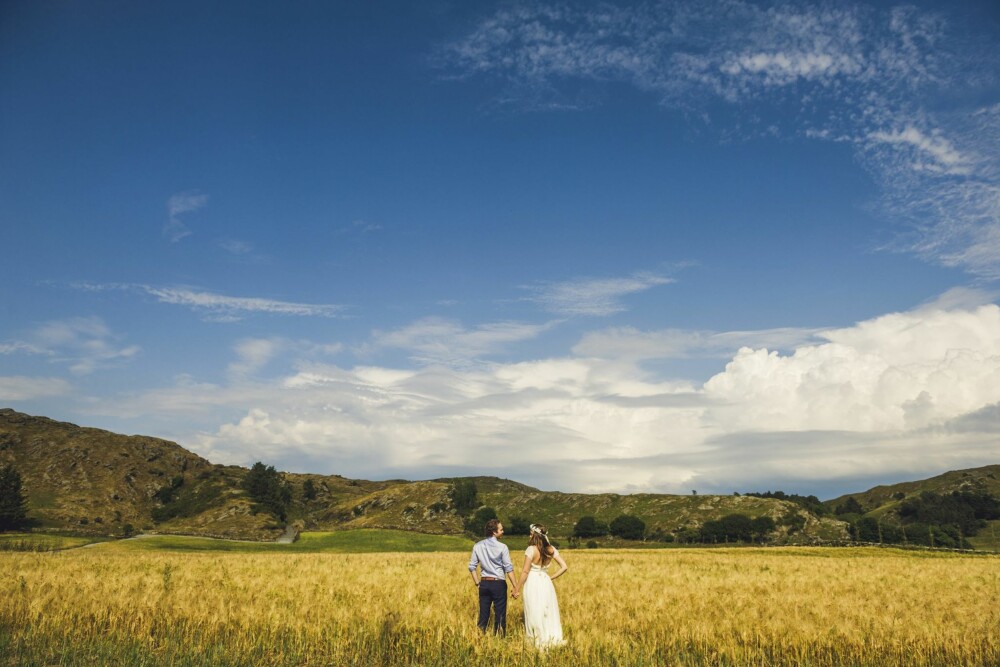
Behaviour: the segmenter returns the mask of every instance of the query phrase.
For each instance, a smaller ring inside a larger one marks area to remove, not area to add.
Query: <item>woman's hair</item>
[[[531,524],[529,531],[529,545],[534,546],[539,552],[541,556],[541,565],[544,566],[551,560],[555,550],[552,546],[547,536],[547,531],[544,525],[538,524]]]

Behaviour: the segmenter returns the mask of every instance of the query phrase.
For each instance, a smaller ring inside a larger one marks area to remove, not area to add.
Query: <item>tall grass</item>
[[[466,571],[464,553],[286,554],[116,552],[99,547],[67,553],[0,553],[0,660],[5,664],[327,665],[331,664],[510,665],[987,665],[1000,663],[1000,558],[853,549],[774,549],[566,552],[572,571],[556,582],[568,646],[540,655],[524,644],[519,601],[509,603],[509,636],[504,640],[481,636],[475,629],[476,594]]]

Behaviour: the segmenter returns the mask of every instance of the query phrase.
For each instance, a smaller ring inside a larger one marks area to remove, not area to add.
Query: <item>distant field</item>
[[[42,533],[2,533],[0,537],[0,550],[7,551],[52,551],[79,547],[89,544],[108,541],[110,538],[82,536],[70,536]]]
[[[371,535],[343,533],[306,535],[299,552],[272,550],[254,553],[203,551],[146,550],[156,540],[137,540],[55,553],[0,552],[0,664],[257,665],[574,665],[1000,665],[1000,557],[877,549],[781,548],[630,550],[564,550],[572,571],[556,582],[568,645],[540,657],[524,644],[520,601],[510,602],[510,636],[505,640],[484,639],[475,631],[476,593],[465,570],[468,542],[452,553],[315,553],[328,547],[349,548],[383,548],[391,536],[375,530]]]
[[[299,540],[291,544],[229,541],[195,537],[164,535],[117,541],[93,548],[106,552],[135,551],[160,551],[258,553],[351,553],[469,551],[473,543],[470,539],[457,536],[430,535],[396,530],[359,529],[333,532],[307,532],[302,534]]]

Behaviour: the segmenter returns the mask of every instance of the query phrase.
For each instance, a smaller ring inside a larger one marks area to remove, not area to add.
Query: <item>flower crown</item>
[[[540,529],[538,525],[532,523],[529,527],[530,532],[540,535],[544,537],[545,537],[545,533]]]

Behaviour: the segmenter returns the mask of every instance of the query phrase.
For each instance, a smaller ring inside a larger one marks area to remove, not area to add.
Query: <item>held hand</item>
[[[519,591],[515,589],[512,594],[512,598],[517,599],[519,596]]]

